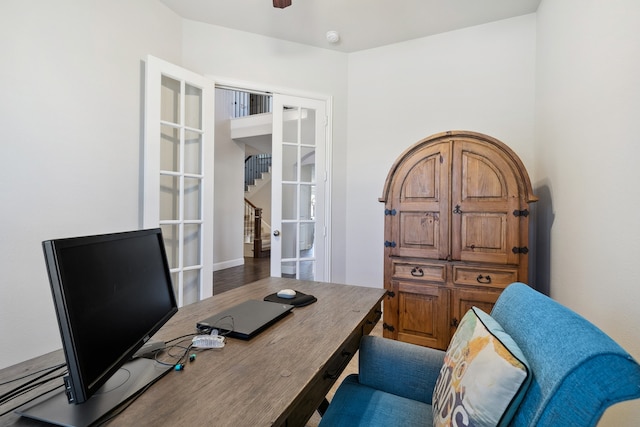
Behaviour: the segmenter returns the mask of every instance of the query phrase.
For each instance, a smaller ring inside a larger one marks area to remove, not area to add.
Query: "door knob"
[[[278,236],[280,235],[280,231],[278,230],[274,230],[273,233],[273,235],[277,237]]]

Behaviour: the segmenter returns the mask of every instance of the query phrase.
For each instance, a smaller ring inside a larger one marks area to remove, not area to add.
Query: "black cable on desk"
[[[45,368],[35,371],[31,372],[20,377],[5,381],[5,382],[0,383],[0,386],[6,385],[12,382],[18,381],[20,380],[39,373],[45,371],[54,371],[63,367],[66,366],[66,363],[61,363],[61,364],[50,367]],[[1,395],[0,398],[1,400]]]
[[[51,378],[39,382],[37,381],[48,376],[60,369],[66,367],[66,364],[60,364],[52,367],[45,368],[5,382],[0,385],[5,385],[17,381],[42,373],[42,374],[14,388],[0,396],[0,405],[4,404],[14,398],[50,381],[54,380],[61,377],[66,374],[66,371]]]
[[[0,405],[4,405],[14,399],[38,388],[54,380],[61,378],[68,373],[66,370],[53,376],[53,377],[42,379],[43,378],[66,366],[66,364],[63,364],[31,373],[19,378],[2,383],[7,384],[18,380],[23,379],[41,372],[46,371],[45,373],[19,386],[0,396]],[[49,390],[42,392],[22,403],[0,414],[1,417],[34,400],[39,398],[44,395],[63,387],[64,383]]]

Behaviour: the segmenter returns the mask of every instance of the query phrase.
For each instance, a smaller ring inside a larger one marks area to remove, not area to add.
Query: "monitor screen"
[[[161,232],[160,228],[156,229],[44,241],[43,247],[69,375],[65,380],[66,394],[70,403],[83,403],[93,394],[178,310],[176,302]]]

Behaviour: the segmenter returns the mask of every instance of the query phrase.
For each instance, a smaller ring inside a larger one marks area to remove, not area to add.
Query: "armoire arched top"
[[[390,169],[385,182],[382,195],[379,199],[380,202],[387,202],[392,184],[392,179],[401,165],[410,158],[412,154],[428,145],[434,145],[449,140],[466,140],[485,144],[492,147],[503,154],[506,160],[510,162],[512,168],[520,178],[519,182],[522,184],[521,193],[524,199],[527,203],[531,203],[535,202],[539,199],[534,195],[530,180],[523,163],[517,154],[508,146],[499,140],[488,135],[477,132],[462,130],[452,130],[431,135],[419,141],[405,150],[397,159]]]

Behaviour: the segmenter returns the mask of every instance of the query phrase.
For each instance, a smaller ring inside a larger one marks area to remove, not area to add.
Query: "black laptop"
[[[289,304],[278,303],[258,300],[248,300],[198,322],[197,323],[197,329],[206,333],[213,329],[217,329],[220,335],[226,335],[230,337],[238,338],[247,340],[258,334],[271,325],[290,313],[294,306]]]

